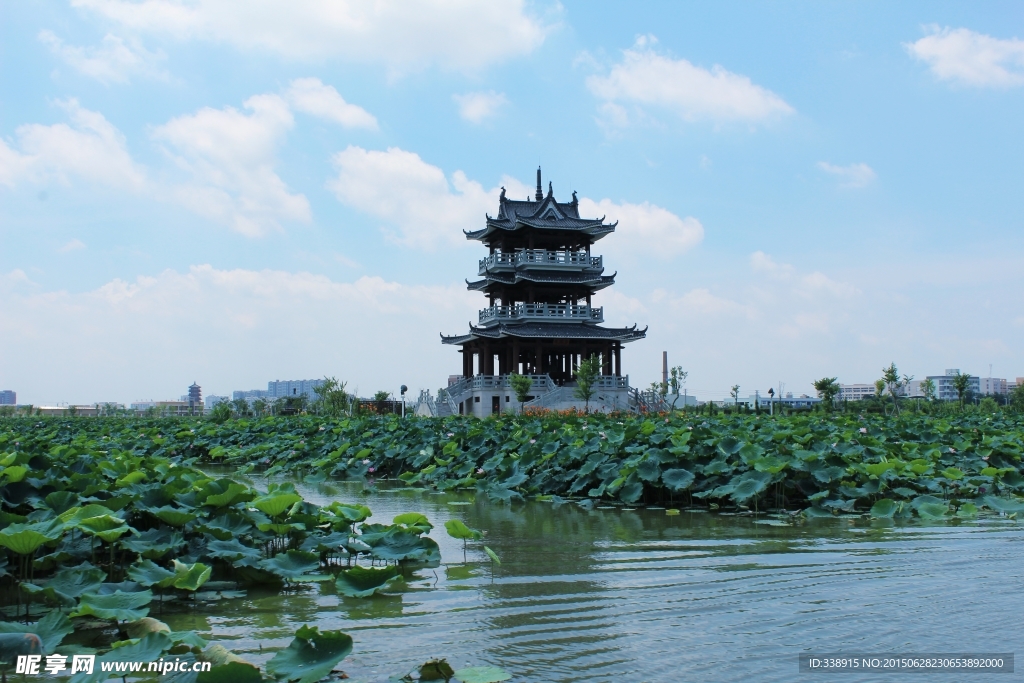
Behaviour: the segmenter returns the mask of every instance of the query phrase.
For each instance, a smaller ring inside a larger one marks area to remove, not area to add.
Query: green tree
[[[895,414],[899,415],[900,412],[898,398],[901,389],[907,386],[913,377],[905,374],[901,377],[894,363],[891,363],[889,367],[883,369],[883,376],[880,380],[884,383],[883,390],[887,390],[892,400]],[[879,386],[876,382],[876,388]]]
[[[934,401],[936,394],[936,388],[935,383],[931,378],[927,378],[922,381],[920,387],[925,399],[928,401]]]
[[[970,390],[971,378],[970,374],[963,374],[958,369],[952,380],[953,386],[957,394],[958,400],[961,410],[963,410],[965,402]]]
[[[740,385],[737,384],[732,387],[730,392],[730,396],[734,397],[734,402],[735,408],[738,412],[738,400]]]
[[[836,377],[825,377],[814,382],[813,385],[819,396],[822,400],[822,404],[829,410],[833,410],[835,398],[840,392],[840,388]]]
[[[518,401],[520,402],[520,412],[522,412],[524,403],[527,398],[532,387],[532,378],[515,373],[509,375],[509,381]]]
[[[352,398],[346,390],[347,382],[340,382],[334,377],[326,377],[316,390],[317,398],[314,403],[314,409],[318,414],[335,417],[343,415],[348,413]]]
[[[1024,412],[1024,383],[1011,391],[1009,397],[1009,405],[1016,411]]]
[[[228,402],[218,402],[208,415],[211,421],[218,424],[222,424],[231,418],[232,412],[231,408]]]
[[[675,405],[678,400],[680,392],[688,377],[688,372],[683,370],[681,366],[675,366],[670,369],[668,385],[665,392],[670,392],[674,397],[671,404],[672,411],[675,411]]]
[[[252,407],[253,413],[257,416],[261,416],[265,414],[267,410],[267,402],[262,398],[258,398],[253,402]]]
[[[585,402],[585,412],[589,412],[589,401],[593,396],[595,392],[594,385],[601,373],[601,363],[598,356],[592,356],[582,361],[577,369],[576,376],[576,381],[577,385],[574,391],[574,396]]]
[[[239,398],[235,399],[231,402],[235,412],[241,417],[246,416],[249,412],[249,405],[245,398]]]

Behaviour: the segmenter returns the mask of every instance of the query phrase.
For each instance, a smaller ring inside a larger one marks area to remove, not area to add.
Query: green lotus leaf
[[[257,509],[266,514],[272,517],[276,517],[282,514],[297,502],[301,502],[302,498],[297,493],[273,493],[258,498],[252,501],[252,505]]]
[[[978,516],[978,508],[974,503],[967,502],[960,506],[960,507],[956,512],[956,516],[962,518],[972,518]]]
[[[420,668],[418,673],[420,681],[435,681],[442,680],[448,682],[454,675],[454,671],[445,659],[433,659],[424,663]]]
[[[942,476],[948,479],[953,480],[959,480],[964,477],[964,473],[960,469],[953,467],[949,467],[939,472]]]
[[[499,667],[489,666],[478,666],[459,669],[454,672],[454,676],[462,683],[500,683],[511,679],[512,675]]]
[[[76,525],[79,529],[88,534],[93,535],[106,542],[111,543],[130,531],[131,529],[124,520],[109,514],[105,514],[79,520]]]
[[[0,473],[0,477],[6,477],[6,483],[17,483],[22,481],[28,472],[28,468],[16,465],[4,468]]]
[[[305,530],[304,525],[296,523],[262,523],[257,525],[259,531],[273,533],[280,536],[286,535],[292,531],[301,531]]]
[[[164,653],[174,645],[166,632],[152,632],[137,640],[125,641],[113,644],[113,649],[96,659],[92,675],[81,673],[77,674],[70,679],[70,683],[92,683],[106,680],[112,673],[103,670],[103,664],[108,664],[116,662],[149,662],[159,660]]]
[[[898,505],[895,501],[885,498],[875,502],[870,511],[870,515],[875,518],[892,518],[897,510]]]
[[[56,491],[47,495],[44,500],[48,508],[59,515],[62,513],[75,506],[79,499],[78,495],[71,491]]]
[[[152,617],[145,617],[136,621],[126,624],[124,628],[129,637],[133,639],[139,639],[150,633],[162,632],[169,635],[171,631],[170,627],[165,623]]]
[[[196,513],[171,506],[165,506],[161,507],[148,509],[148,511],[162,521],[172,527],[182,527],[189,522],[196,519]]]
[[[982,498],[982,503],[991,509],[1000,512],[1010,514],[1024,511],[1024,501],[1002,498],[990,495]]]
[[[65,636],[72,632],[74,628],[69,618],[59,610],[52,610],[34,624],[29,624],[6,622],[0,622],[0,634],[10,635],[23,634],[35,634],[38,638],[42,653],[53,653]],[[24,652],[19,654],[33,654],[39,652]],[[13,643],[17,644],[17,639],[8,639]],[[0,644],[0,654],[5,649]],[[23,646],[27,646],[28,639]]]
[[[393,566],[384,568],[365,568],[357,566],[351,569],[340,572],[335,584],[338,593],[347,597],[360,598],[369,597],[379,591],[384,591],[401,578],[399,569]]]
[[[50,521],[30,524],[11,524],[0,531],[0,544],[14,552],[21,555],[28,555],[34,552],[43,544],[59,539],[63,532],[61,526]]]
[[[464,540],[479,540],[483,538],[482,532],[468,527],[461,521],[456,519],[452,519],[445,522],[445,527],[448,535],[455,539]]]
[[[233,538],[229,540],[218,540],[208,543],[202,554],[207,556],[232,562],[236,562],[243,559],[250,562],[258,562],[262,557],[261,551],[256,548],[245,545]]]
[[[152,591],[148,591],[130,592],[119,591],[106,595],[100,595],[96,593],[86,593],[82,595],[78,610],[72,613],[70,617],[91,616],[101,619],[120,621],[136,621],[148,615],[149,609],[143,607],[152,601]]]
[[[196,683],[260,683],[264,680],[259,668],[246,662],[230,662],[223,665],[213,667],[208,671],[200,672],[196,678]]]
[[[949,511],[948,505],[944,503],[933,503],[927,502],[921,504],[916,507],[917,512],[920,517],[924,519],[941,519],[946,517]]]
[[[106,572],[87,564],[81,567],[65,568],[59,570],[41,587],[26,583],[22,586],[27,592],[41,595],[50,603],[65,606],[75,606],[77,598],[84,593],[97,591],[107,576]]]
[[[76,527],[79,521],[90,518],[107,515],[111,512],[110,508],[95,503],[91,503],[81,507],[72,507],[59,514],[57,518],[67,528]]]
[[[288,580],[293,580],[319,568],[320,563],[318,555],[300,550],[289,550],[283,553],[279,553],[272,558],[265,559],[259,562],[259,567]]]
[[[691,471],[680,468],[666,470],[662,475],[662,480],[667,487],[673,491],[679,491],[687,489],[694,482],[695,476]]]
[[[628,504],[631,504],[637,501],[643,493],[643,484],[639,481],[630,481],[624,484],[619,491],[619,499]]]
[[[493,550],[486,546],[483,546],[483,549],[488,556],[489,556],[493,563],[498,564],[496,565],[501,565],[501,562],[497,554]]]
[[[648,457],[637,465],[637,474],[640,479],[649,483],[656,483],[661,477],[661,472],[660,463],[657,458]]]
[[[168,635],[174,645],[183,644],[195,648],[202,649],[208,647],[208,642],[194,631],[171,631]]]
[[[322,512],[328,512],[338,518],[349,523],[356,523],[361,522],[373,515],[368,507],[361,505],[353,505],[334,502],[322,509]]]
[[[717,448],[720,452],[726,455],[733,455],[739,452],[745,444],[741,441],[732,436],[728,436],[719,441]]]
[[[251,532],[254,527],[254,522],[242,514],[235,512],[229,512],[219,516],[196,527],[197,531],[210,534],[221,540],[226,541]]]
[[[420,533],[428,533],[433,527],[426,516],[420,513],[405,513],[396,516],[393,521],[394,524],[400,524],[405,526]]]
[[[287,648],[277,653],[266,665],[267,672],[279,679],[301,683],[315,683],[329,674],[338,663],[352,652],[353,642],[350,636],[340,631],[326,631],[322,633],[315,627],[303,626],[296,632],[295,637]]]
[[[414,533],[403,530],[396,530],[382,537],[372,544],[371,551],[371,556],[377,559],[388,561],[406,561],[423,564],[429,566],[436,566],[440,561],[440,553],[436,542],[428,537],[422,537]]]
[[[212,493],[205,498],[203,505],[215,507],[225,507],[240,502],[247,502],[253,499],[253,495],[248,486],[227,480],[226,488],[219,486],[216,488],[223,488],[221,492]],[[222,482],[216,482],[218,485]]]
[[[132,485],[146,480],[147,476],[144,470],[135,470],[116,480],[115,485],[120,488]]]
[[[129,578],[144,586],[155,586],[159,588],[165,588],[171,586],[177,577],[176,573],[160,566],[150,560],[144,560],[129,567],[127,573]]]
[[[736,478],[735,487],[730,495],[733,500],[738,503],[743,503],[765,490],[773,477],[769,472],[749,471]]]
[[[207,582],[210,577],[212,572],[212,568],[204,564],[199,562],[189,565],[174,560],[173,564],[176,577],[172,584],[175,588],[192,592],[197,591],[201,586]]]
[[[151,529],[120,541],[121,546],[133,552],[140,554],[143,558],[156,560],[171,552],[176,550],[186,543],[184,537],[180,532],[166,529]]]

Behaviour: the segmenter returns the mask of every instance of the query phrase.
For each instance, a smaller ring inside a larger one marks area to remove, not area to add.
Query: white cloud
[[[94,290],[81,293],[59,291],[19,293],[15,277],[0,278],[5,304],[0,310],[0,326],[11,333],[0,336],[0,357],[21,359],[6,380],[33,390],[24,399],[36,403],[59,400],[78,401],[176,397],[195,379],[208,394],[264,386],[268,380],[336,375],[364,394],[400,384],[434,389],[462,366],[456,348],[441,345],[438,333],[461,333],[480,304],[478,294],[467,292],[461,283],[448,286],[409,285],[370,276],[343,283],[321,275],[270,270],[225,270],[199,264],[184,272],[168,270],[153,277],[139,277],[132,281],[115,279]],[[75,339],[76,354],[61,353],[69,339]],[[201,330],[203,354],[196,354],[196,330]],[[417,363],[395,363],[399,358],[417,358]]]
[[[695,65],[684,59],[674,59],[656,52],[652,46],[655,41],[652,37],[641,37],[633,48],[623,51],[623,61],[613,67],[607,76],[590,76],[586,82],[591,93],[605,101],[601,109],[603,115],[612,125],[623,126],[629,122],[629,114],[622,104],[638,105],[638,115],[643,116],[642,106],[664,107],[687,121],[709,120],[716,122],[730,121],[761,122],[793,113],[794,109],[775,93],[752,82],[749,77],[731,72],[716,64],[709,70]]]
[[[456,94],[452,97],[459,106],[459,113],[463,119],[475,124],[480,124],[483,120],[494,116],[508,101],[504,93],[497,93],[493,91],[469,93],[460,95]]]
[[[668,299],[668,304],[674,309],[685,314],[705,316],[723,315],[738,316],[752,319],[756,317],[756,309],[727,298],[715,295],[708,288],[695,288],[678,297]]]
[[[968,86],[1002,88],[1024,85],[1024,41],[1015,38],[1001,39],[962,28],[955,29],[932,26],[926,27],[930,34],[914,42],[903,44],[910,55],[928,64],[931,71],[938,79]]]
[[[626,252],[633,256],[645,258],[670,259],[682,254],[701,242],[704,234],[703,225],[694,217],[681,218],[664,208],[645,202],[638,204],[625,203],[615,204],[609,199],[603,199],[598,202],[581,197],[579,208],[581,216],[592,217],[605,216],[608,222],[619,221],[616,231],[607,239],[611,244],[611,250],[617,253]]]
[[[245,113],[230,107],[222,109],[203,108],[196,113],[175,118],[153,130],[153,139],[171,145],[176,163],[192,177],[192,183],[173,189],[174,198],[190,209],[209,218],[229,225],[235,230],[247,236],[258,236],[280,227],[280,221],[305,222],[311,219],[309,202],[304,195],[292,193],[274,170],[275,153],[285,135],[293,127],[293,117],[286,102],[279,95],[255,95],[244,102]]]
[[[292,81],[286,95],[287,99],[295,110],[335,122],[346,128],[364,128],[377,131],[378,123],[374,116],[361,107],[346,102],[333,86],[324,85],[318,78],[300,78]]]
[[[788,264],[780,264],[774,261],[771,256],[761,251],[757,251],[751,254],[750,260],[751,266],[755,272],[767,274],[774,279],[784,280],[788,279],[792,276],[794,268]]]
[[[86,246],[81,240],[77,239],[72,239],[60,247],[58,250],[61,253],[67,253],[78,250],[86,248]]]
[[[441,169],[425,162],[417,154],[397,148],[390,148],[386,151],[369,151],[353,145],[334,155],[333,160],[340,173],[327,186],[341,202],[384,220],[390,225],[386,230],[393,241],[406,246],[431,250],[441,245],[466,245],[462,230],[479,230],[487,212],[496,212],[499,189],[484,190],[480,183],[469,180],[462,171],[455,171],[449,180]]]
[[[17,150],[0,139],[0,183],[14,187],[19,181],[44,182],[51,180],[67,183],[73,178],[117,189],[141,191],[147,184],[145,171],[134,162],[128,150],[124,135],[101,114],[82,108],[75,98],[55,103],[66,111],[72,125],[61,123],[52,125],[28,124],[16,128]]]
[[[169,78],[168,73],[157,65],[167,58],[162,52],[155,53],[147,51],[137,39],[126,40],[112,34],[107,34],[98,47],[80,47],[66,44],[50,30],[43,30],[37,36],[40,41],[49,47],[52,53],[75,70],[85,75],[96,79],[103,83],[128,83],[133,76],[140,76],[165,80]]]
[[[856,163],[845,166],[834,165],[823,161],[817,164],[818,168],[825,172],[836,176],[841,179],[840,186],[851,188],[861,188],[866,186],[876,179],[876,174],[872,168],[864,163]]]
[[[299,0],[284,3],[256,0],[244,4],[244,10],[232,0],[147,0],[141,3],[124,0],[71,0],[75,6],[91,10],[129,29],[169,35],[182,40],[195,39],[226,43],[240,49],[274,53],[300,60],[344,59],[364,63],[381,63],[395,71],[415,70],[433,64],[460,71],[472,71],[532,52],[543,42],[550,28],[526,12],[524,0],[419,0],[337,1]]]
[[[817,293],[824,293],[837,298],[847,299],[852,298],[861,293],[859,289],[850,284],[836,281],[821,273],[816,271],[801,278],[802,288],[796,291],[805,296],[811,296]]]

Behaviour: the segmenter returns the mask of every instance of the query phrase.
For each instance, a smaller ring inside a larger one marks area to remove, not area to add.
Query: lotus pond
[[[0,420],[0,545],[4,546],[0,651],[97,652],[102,658],[201,660],[214,664],[208,674],[173,674],[160,680],[318,680],[342,669],[353,680],[388,681],[408,674],[441,680],[454,669],[457,680],[658,681],[685,678],[791,680],[800,651],[1012,652],[1022,639],[1016,626],[1022,605],[1016,587],[1024,548],[1017,523],[1021,424],[1014,417],[904,420],[630,417],[326,421],[282,418],[212,424],[193,420]],[[435,657],[448,663],[420,669]]]

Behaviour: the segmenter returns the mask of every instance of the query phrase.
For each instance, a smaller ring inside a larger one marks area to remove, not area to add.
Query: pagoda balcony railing
[[[600,323],[604,321],[603,314],[603,307],[594,307],[583,305],[528,303],[524,303],[508,306],[492,306],[479,311],[479,324],[483,325],[496,322],[527,321],[562,322],[585,322]]]
[[[603,268],[603,256],[592,256],[584,251],[552,251],[540,249],[526,249],[513,252],[496,252],[479,261],[478,275],[484,275],[491,270],[513,270],[524,267],[532,267],[577,270],[599,269]]]

